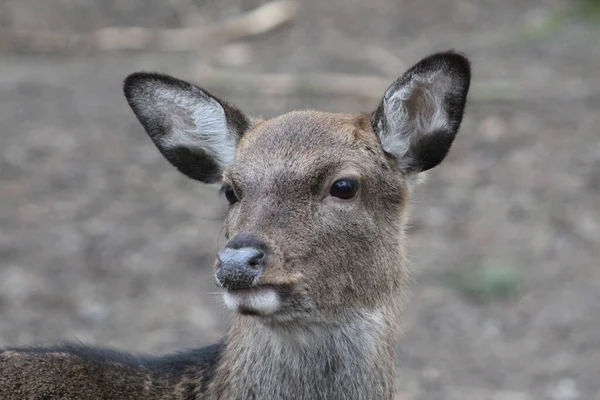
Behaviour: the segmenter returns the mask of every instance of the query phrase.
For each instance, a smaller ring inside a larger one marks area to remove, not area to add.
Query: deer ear
[[[464,111],[471,78],[470,63],[464,56],[454,52],[445,52],[432,55],[422,60],[411,68],[388,88],[378,108],[371,116],[371,124],[384,150],[396,159],[401,170],[408,175],[428,170],[439,164],[446,156],[460,127]]]
[[[220,181],[223,169],[233,161],[239,140],[250,125],[250,119],[238,109],[217,98],[206,91],[187,82],[162,74],[138,72],[130,75],[125,79],[123,88],[125,96],[134,113],[160,152],[180,171],[191,178],[207,183],[215,183]]]

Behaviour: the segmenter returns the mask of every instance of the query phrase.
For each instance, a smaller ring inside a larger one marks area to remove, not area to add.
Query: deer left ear
[[[428,170],[436,166],[444,159],[450,148],[459,129],[462,120],[471,79],[470,62],[463,56],[454,52],[445,52],[432,55],[424,59],[411,68],[388,88],[378,108],[371,116],[371,124],[384,150],[396,159],[401,170],[408,175]]]

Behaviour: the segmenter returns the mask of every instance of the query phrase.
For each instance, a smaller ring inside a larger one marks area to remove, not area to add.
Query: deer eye
[[[331,186],[329,194],[334,197],[347,200],[355,197],[359,187],[359,183],[356,179],[348,178],[344,178],[338,180]]]
[[[239,201],[232,187],[230,186],[223,186],[221,190],[222,192],[225,196],[228,202],[232,205]]]

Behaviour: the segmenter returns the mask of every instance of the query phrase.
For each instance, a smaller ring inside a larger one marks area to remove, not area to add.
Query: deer
[[[396,387],[395,345],[402,330],[400,323],[407,285],[407,228],[411,195],[422,177],[446,158],[463,119],[471,77],[471,63],[464,54],[450,50],[431,54],[415,64],[387,88],[374,112],[349,114],[309,110],[292,111],[272,118],[253,117],[192,83],[158,72],[135,72],[124,78],[123,91],[128,104],[159,152],[185,176],[203,183],[220,185],[220,192],[229,204],[224,221],[225,243],[214,262],[214,279],[232,316],[223,338],[214,345],[163,355],[140,355],[72,342],[52,345],[9,347],[0,349],[0,398],[5,400],[30,399],[214,400],[221,399],[393,399]]]

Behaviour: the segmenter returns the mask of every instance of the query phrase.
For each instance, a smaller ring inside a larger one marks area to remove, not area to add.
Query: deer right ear
[[[160,152],[180,171],[189,177],[207,183],[215,183],[220,181],[223,169],[233,161],[238,142],[250,125],[250,119],[244,113],[200,88],[189,83],[163,74],[139,72],[130,75],[125,79],[123,88],[125,96],[134,113]]]

